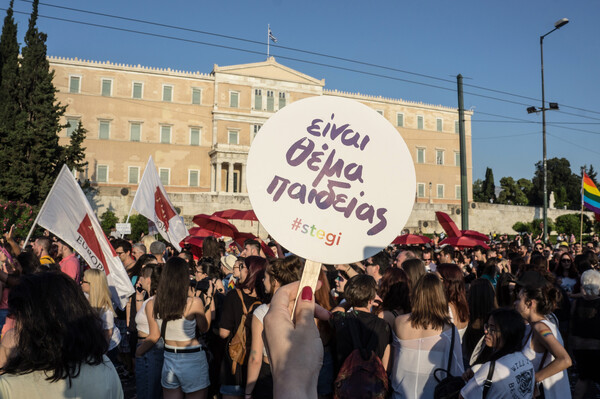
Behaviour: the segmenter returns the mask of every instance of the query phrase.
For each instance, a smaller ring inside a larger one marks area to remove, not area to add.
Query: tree
[[[499,194],[497,202],[501,204],[522,205],[527,205],[528,201],[527,197],[521,189],[520,185],[511,177],[503,177],[500,181],[501,186],[502,190]]]
[[[12,163],[20,156],[19,151],[15,147],[13,142],[15,129],[18,120],[22,118],[18,101],[19,93],[19,45],[17,41],[17,28],[13,16],[13,1],[11,1],[4,22],[0,39],[0,172],[0,198],[9,199],[17,199],[10,195],[14,182],[10,173]]]
[[[148,233],[148,219],[144,216],[140,214],[135,215],[131,215],[129,219],[129,223],[131,224],[131,234],[128,236],[135,241],[139,241],[139,240],[143,232],[146,236]],[[125,222],[126,216],[123,221]]]
[[[556,231],[559,233],[564,233],[570,235],[572,234],[577,235],[579,234],[581,226],[581,214],[568,214],[557,217],[556,222]],[[592,223],[587,216],[588,215],[583,215],[583,232],[587,233],[591,231]]]
[[[116,227],[116,222],[117,224],[119,220],[112,210],[106,210],[100,217],[100,223],[103,230],[106,235],[109,235],[112,229]]]
[[[480,179],[478,179],[473,182],[473,201],[476,202],[485,202],[485,198],[483,194],[483,188],[482,190],[483,181]]]
[[[556,193],[556,199],[555,206],[558,208],[566,207],[569,209],[578,209],[581,201],[580,192],[581,181],[579,177],[571,172],[570,164],[568,160],[564,158],[552,158],[547,161],[547,178],[548,200],[551,192]],[[537,162],[535,174],[532,180],[532,188],[529,194],[529,204],[539,206],[543,204],[543,162]]]
[[[492,169],[488,167],[486,170],[485,179],[482,185],[483,194],[486,202],[495,202],[496,199],[494,178]]]
[[[83,172],[85,166],[89,164],[85,159],[85,147],[81,146],[86,137],[87,130],[82,125],[80,120],[77,129],[72,134],[70,138],[70,143],[67,147],[63,147],[61,163],[65,163],[70,170],[75,170],[79,172]]]

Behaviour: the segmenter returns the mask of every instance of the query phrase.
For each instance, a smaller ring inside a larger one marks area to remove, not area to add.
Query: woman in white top
[[[484,344],[493,351],[487,362],[475,365],[464,373],[463,378],[468,381],[461,391],[461,398],[470,399],[481,399],[485,391],[486,381],[489,381],[486,399],[504,398],[508,397],[518,399],[528,399],[533,397],[534,387],[534,372],[533,365],[521,352],[523,339],[525,332],[525,324],[520,314],[513,309],[504,308],[493,310],[484,326]]]
[[[546,280],[538,271],[526,271],[521,277],[517,283],[521,288],[515,305],[516,309],[529,324],[523,349],[523,353],[532,363],[534,367],[536,384],[542,385],[546,398],[572,398],[566,369],[571,366],[571,360],[564,346],[562,337],[556,325],[547,319],[545,315],[550,314],[556,307],[560,300],[560,291]]]
[[[262,304],[255,309],[253,313],[251,328],[252,340],[248,362],[247,377],[245,391],[245,397],[257,399],[262,398],[269,398],[273,396],[273,384],[268,360],[262,336],[263,330],[263,320],[269,308],[269,304]],[[267,292],[273,295],[280,287],[300,279],[302,271],[302,261],[296,256],[289,256],[283,259],[276,259],[268,264],[265,271],[264,282],[265,288]]]
[[[148,301],[145,311],[149,325],[149,334],[136,351],[136,357],[143,356],[164,334],[164,361],[161,381],[164,399],[175,398],[206,398],[209,384],[207,356],[196,337],[196,327],[202,332],[206,332],[210,327],[213,285],[210,286],[208,293],[201,298],[195,297],[188,297],[189,277],[189,266],[185,260],[177,257],[170,257],[163,269],[156,296]]]
[[[164,341],[160,338],[157,343],[141,357],[136,357],[135,362],[136,392],[138,398],[157,399],[162,398],[161,376],[164,357]],[[155,264],[147,264],[142,270],[136,284],[135,305],[137,312],[135,318],[138,340],[137,346],[140,346],[143,341],[150,333],[149,325],[145,310],[148,302],[156,293],[162,268]]]
[[[107,355],[114,364],[118,354],[118,346],[121,340],[119,328],[115,328],[114,321],[115,314],[111,299],[105,272],[99,269],[87,269],[84,273],[81,283],[82,291],[87,294],[90,303],[92,307],[98,314],[102,320],[102,327],[109,345]]]
[[[432,398],[437,382],[433,374],[435,369],[447,367],[449,356],[453,357],[450,372],[454,376],[459,376],[463,374],[462,351],[459,336],[455,333],[453,353],[450,353],[452,331],[455,327],[451,324],[448,307],[441,280],[436,274],[429,273],[422,276],[417,282],[412,291],[412,313],[398,316],[395,321],[394,328],[394,361],[391,373],[391,380],[394,398]]]

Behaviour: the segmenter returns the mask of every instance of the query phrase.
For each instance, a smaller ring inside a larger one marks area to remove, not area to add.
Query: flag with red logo
[[[177,213],[171,203],[158,175],[155,165],[151,156],[150,156],[133,201],[132,207],[154,224],[159,233],[177,249],[179,248],[179,243],[189,235],[188,231],[182,219]]]
[[[91,267],[103,270],[106,275],[113,302],[122,309],[126,306],[127,300],[135,291],[123,265],[101,228],[100,224],[83,192],[72,174],[66,165],[64,165],[41,209],[36,223],[45,228],[71,246]]]

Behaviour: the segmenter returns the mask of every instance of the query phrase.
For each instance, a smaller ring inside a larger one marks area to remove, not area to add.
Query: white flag
[[[42,207],[39,214],[37,224],[47,229],[73,248],[91,267],[103,270],[106,274],[113,301],[118,306],[123,310],[128,299],[135,291],[122,263],[103,232],[99,222],[80,187],[66,165],[64,165],[60,173]]]
[[[271,40],[275,43],[277,43],[277,39],[273,34],[270,28],[268,30],[268,35]]]
[[[151,156],[150,156],[133,201],[132,207],[155,224],[156,228],[163,238],[171,243],[176,249],[180,248],[179,243],[189,235],[188,231],[181,217],[179,217],[173,206],[170,202],[158,175],[157,170]]]

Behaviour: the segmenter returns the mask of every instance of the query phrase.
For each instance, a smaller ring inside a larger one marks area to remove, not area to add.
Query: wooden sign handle
[[[308,286],[312,287],[313,295],[316,290],[317,285],[322,265],[322,263],[309,260],[306,260],[303,271],[297,295],[295,301],[291,316],[293,320],[298,299],[301,293],[303,287]]]

